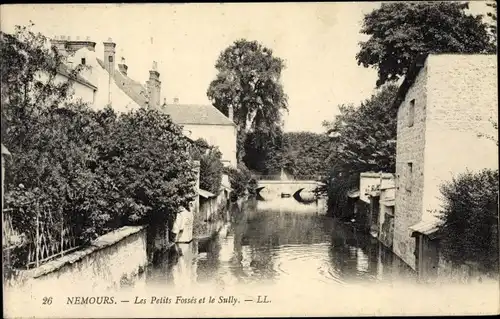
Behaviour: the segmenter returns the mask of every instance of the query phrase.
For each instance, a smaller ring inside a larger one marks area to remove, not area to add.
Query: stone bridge
[[[289,196],[297,196],[299,192],[304,195],[309,194],[307,197],[311,197],[313,192],[315,191],[317,187],[324,184],[315,180],[258,180],[257,191],[259,195],[265,199],[270,198],[281,197],[282,195]],[[304,200],[306,196],[301,196]]]

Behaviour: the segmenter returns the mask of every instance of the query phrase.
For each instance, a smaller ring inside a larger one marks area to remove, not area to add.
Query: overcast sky
[[[129,76],[143,83],[147,80],[153,59],[157,61],[162,83],[162,97],[170,101],[177,96],[181,103],[209,103],[206,93],[209,84],[216,74],[214,64],[221,51],[237,39],[257,40],[274,51],[275,55],[285,59],[286,67],[282,79],[285,90],[289,97],[289,113],[285,118],[285,130],[323,132],[321,121],[332,120],[338,111],[337,105],[343,103],[356,103],[372,95],[377,71],[358,66],[355,59],[359,41],[366,39],[359,31],[364,14],[378,7],[378,3],[354,3],[319,3],[211,4],[158,4],[58,5],[21,5],[1,6],[1,26],[3,31],[10,32],[15,25],[26,25],[31,19],[35,24],[35,29],[49,37],[65,35],[72,39],[89,37],[98,44],[96,52],[102,52],[102,42],[110,38],[117,43],[118,62],[121,56],[125,56]],[[485,7],[483,3],[473,5],[473,9]]]

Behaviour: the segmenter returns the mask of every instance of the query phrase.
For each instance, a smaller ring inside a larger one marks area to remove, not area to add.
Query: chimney
[[[60,54],[65,54],[66,52],[66,41],[64,36],[62,36],[59,38],[57,36],[50,40],[52,46],[56,47],[56,48]]]
[[[150,77],[149,75],[149,80],[147,81],[147,85],[149,100],[148,105],[151,107],[159,107],[160,105],[161,82],[160,82],[159,78],[160,74],[157,70],[157,63],[158,62],[154,61],[153,62],[152,70],[149,71]]]
[[[232,122],[234,117],[234,112],[233,107],[234,106],[230,105],[228,107],[228,117]]]
[[[66,45],[67,49],[68,52],[73,53],[81,49],[82,48],[86,48],[90,51],[95,51],[95,49],[96,43],[90,40],[90,37],[86,36],[85,40],[80,40],[80,36],[76,36],[76,41],[70,41],[68,36],[68,41],[66,41]]]
[[[115,52],[116,44],[112,42],[112,38],[108,38],[108,41],[103,43],[104,47],[104,61],[105,69],[112,75],[113,75],[115,68]]]
[[[112,105],[111,88],[111,84],[113,80],[114,76],[115,64],[115,50],[116,44],[112,42],[112,38],[108,38],[108,41],[103,43],[104,47],[104,64],[105,68],[108,72],[109,76],[108,77],[108,104]]]
[[[122,63],[118,64],[118,68],[121,73],[126,76],[127,74],[128,67],[125,63],[125,58],[123,57],[121,58],[121,62]]]

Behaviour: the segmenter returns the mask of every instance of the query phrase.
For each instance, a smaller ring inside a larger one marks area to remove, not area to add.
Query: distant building
[[[385,206],[380,204],[381,196],[385,199],[387,190],[393,185],[393,174],[387,173],[364,172],[360,174],[360,195],[359,193],[360,200],[369,205],[367,212],[365,229],[370,232],[373,236],[377,238],[379,237],[380,222],[379,219],[382,212],[385,216],[386,211]]]
[[[435,237],[439,222],[434,213],[441,205],[439,185],[468,170],[478,170],[486,168],[498,168],[498,147],[493,141],[478,137],[478,133],[497,134],[489,120],[498,118],[497,70],[497,55],[433,54],[427,56],[420,56],[409,70],[399,91],[394,106],[398,108],[397,128],[396,186],[393,251],[414,269],[422,273],[429,269],[435,269],[437,263],[435,249],[438,244]],[[416,236],[416,240],[410,236]]]
[[[395,193],[395,186],[394,175],[389,173],[361,173],[362,178],[372,181],[371,185],[365,192],[370,201],[370,208],[368,221],[370,232],[373,236],[377,238],[388,248],[392,248],[393,237],[394,219]]]
[[[168,114],[176,124],[183,126],[185,135],[193,139],[204,138],[209,144],[219,147],[222,154],[222,159],[226,166],[236,166],[236,126],[232,120],[232,111],[226,116],[211,105],[178,104],[178,100],[171,104],[161,103],[161,87],[160,74],[157,69],[157,65],[155,61],[149,73],[149,80],[144,85],[134,80],[128,76],[128,68],[123,57],[120,62],[116,61],[116,44],[110,39],[103,43],[103,51],[101,56],[95,52],[96,43],[89,40],[81,41],[70,40],[66,37],[62,37],[52,40],[53,44],[68,57],[68,63],[72,66],[85,65],[80,77],[87,84],[88,88],[83,88],[82,84],[75,87],[75,97],[80,97],[96,109],[101,109],[110,104],[118,112],[126,112],[140,108],[155,108]]]
[[[222,154],[222,160],[225,166],[229,166],[236,167],[236,140],[237,132],[235,123],[217,109],[210,105],[180,104],[177,101],[171,104],[167,104],[166,100],[160,109],[170,115],[174,122],[183,126],[185,134],[194,140],[201,138],[205,139],[210,145],[217,146]]]

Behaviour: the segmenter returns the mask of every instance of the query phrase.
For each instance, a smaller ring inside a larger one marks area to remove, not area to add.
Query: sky
[[[359,49],[358,43],[368,38],[360,33],[363,16],[381,4],[374,2],[341,2],[336,3],[187,4],[67,4],[3,5],[0,12],[2,30],[11,33],[15,25],[27,25],[30,20],[35,24],[34,30],[51,37],[63,35],[72,39],[89,37],[97,43],[96,52],[102,52],[102,42],[110,38],[116,43],[117,62],[124,56],[130,77],[143,83],[147,80],[153,61],[157,61],[162,83],[162,97],[170,101],[177,97],[180,103],[210,104],[205,92],[216,74],[215,63],[221,51],[239,39],[256,40],[272,50],[276,56],[284,59],[286,67],[282,75],[282,83],[288,96],[289,112],[284,117],[285,131],[302,131],[323,132],[322,121],[331,121],[338,112],[338,104],[358,103],[374,94],[376,70],[358,66],[355,57]],[[484,7],[484,3],[472,4],[472,12]]]

